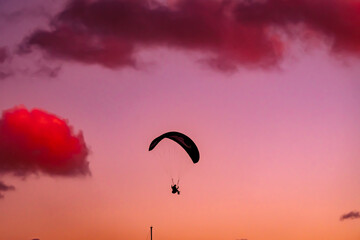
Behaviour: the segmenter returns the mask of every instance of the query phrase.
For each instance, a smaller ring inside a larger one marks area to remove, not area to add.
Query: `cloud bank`
[[[25,177],[31,174],[44,174],[52,176],[66,176],[70,177],[90,175],[89,163],[87,159],[89,151],[85,143],[82,133],[74,134],[72,127],[68,125],[67,121],[56,116],[39,109],[34,109],[30,111],[23,107],[15,107],[15,108],[4,111],[0,120],[0,175],[10,174],[20,177]],[[4,183],[0,187],[0,191],[5,191],[9,190]]]
[[[320,36],[329,45],[332,52],[347,55],[360,56],[360,2],[348,0],[290,0],[178,0],[166,5],[146,0],[72,0],[52,21],[51,30],[38,30],[29,36],[23,43],[21,48],[24,52],[31,51],[32,47],[37,46],[43,50],[49,55],[57,58],[76,61],[88,64],[100,64],[109,68],[115,68],[136,65],[136,54],[139,49],[155,47],[169,47],[186,50],[203,52],[209,56],[208,62],[214,67],[227,69],[230,65],[264,67],[276,65],[283,57],[288,42],[282,36],[286,35],[291,36],[298,34],[299,28],[309,36],[315,37]]]

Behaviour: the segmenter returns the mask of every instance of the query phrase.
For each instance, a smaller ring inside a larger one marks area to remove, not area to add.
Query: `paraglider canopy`
[[[187,152],[191,159],[194,164],[198,162],[199,160],[199,151],[197,147],[193,141],[187,136],[181,133],[172,131],[173,132],[168,132],[154,139],[151,143],[149,147],[149,151],[150,151],[155,148],[158,143],[165,138],[171,139],[177,143]]]

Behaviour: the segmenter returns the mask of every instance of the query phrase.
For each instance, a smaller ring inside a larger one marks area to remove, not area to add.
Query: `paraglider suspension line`
[[[178,187],[179,183],[180,179],[179,178],[176,184]],[[174,186],[174,181],[172,177],[172,183]]]

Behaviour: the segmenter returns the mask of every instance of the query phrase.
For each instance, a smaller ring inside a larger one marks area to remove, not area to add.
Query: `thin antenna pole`
[[[152,231],[153,227],[151,225],[150,230],[151,240],[152,240]]]

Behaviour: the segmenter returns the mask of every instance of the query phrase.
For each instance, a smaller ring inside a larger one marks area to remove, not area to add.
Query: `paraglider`
[[[180,186],[178,186],[175,184],[171,186],[172,192],[174,194],[178,193],[177,194],[179,195],[180,193],[179,189],[178,191],[179,187]]]
[[[153,150],[158,144],[160,142],[165,138],[171,139],[172,140],[181,146],[187,153],[191,160],[194,164],[198,163],[200,156],[199,151],[195,143],[187,136],[181,133],[172,131],[173,132],[168,132],[163,134],[156,138],[152,141],[149,147],[149,151]],[[179,180],[175,185],[173,181],[171,187],[173,195],[174,194],[180,194],[179,187]]]
[[[172,193],[172,194],[176,194],[176,192],[179,196],[180,193],[179,188],[178,184],[179,186],[179,180],[176,185],[175,183],[174,185],[173,178],[172,181],[173,185],[171,185]]]

